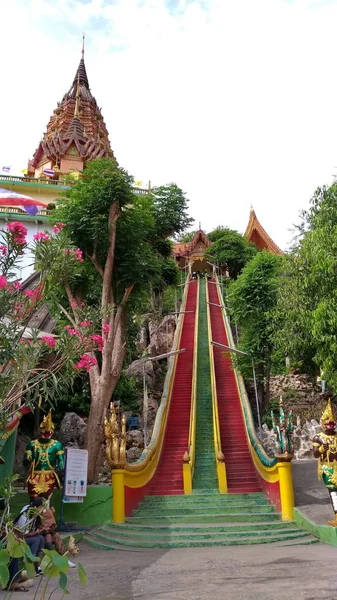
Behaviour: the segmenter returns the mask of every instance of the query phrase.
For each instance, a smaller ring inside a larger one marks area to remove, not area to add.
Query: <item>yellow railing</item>
[[[195,462],[195,442],[196,420],[196,405],[197,383],[197,371],[198,349],[199,301],[199,293],[200,289],[199,278],[197,284],[196,306],[195,315],[194,338],[193,365],[191,399],[190,420],[189,431],[188,448],[186,453],[183,458],[183,472],[184,494],[192,494],[192,485]]]
[[[251,408],[241,373],[238,368],[234,364],[234,370],[245,426],[251,454],[256,469],[263,480],[269,484],[274,484],[279,483],[279,492],[282,517],[283,521],[293,521],[294,496],[292,476],[292,467],[291,462],[277,462],[277,458],[269,458],[257,437]],[[216,276],[216,280],[219,302],[223,306],[222,313],[229,346],[235,348],[231,327],[223,300],[220,288],[220,284]]]
[[[113,497],[113,511],[112,518],[114,522],[123,522],[125,519],[125,487],[132,488],[141,488],[147,484],[154,476],[160,458],[164,437],[171,398],[174,381],[177,362],[179,355],[175,355],[168,358],[168,366],[161,403],[157,413],[153,430],[150,442],[138,461],[134,463],[125,465],[124,469],[112,469],[112,475]],[[176,350],[180,349],[180,344],[183,327],[189,284],[189,280],[187,280],[185,285],[184,292],[179,315],[172,350]]]
[[[211,344],[212,334],[208,287],[208,283],[206,278],[206,291],[207,313],[208,336],[209,348],[210,369],[211,381],[212,403],[213,427],[214,438],[215,456],[217,467],[217,472],[219,491],[221,493],[228,493],[225,460],[225,458],[222,452],[221,441],[220,426],[219,422],[218,405],[216,381],[213,346]]]

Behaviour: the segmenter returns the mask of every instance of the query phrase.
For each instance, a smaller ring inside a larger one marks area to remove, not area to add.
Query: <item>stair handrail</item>
[[[242,375],[235,361],[232,361],[233,366],[239,393],[245,423],[250,443],[257,455],[263,466],[269,468],[273,468],[276,464],[278,460],[274,457],[269,457],[257,436],[250,403],[248,397]],[[236,348],[225,304],[222,296],[220,283],[217,276],[215,278],[219,302],[222,307],[222,315],[229,345],[232,349]]]
[[[196,423],[196,408],[197,386],[197,372],[198,350],[199,311],[200,280],[198,275],[197,286],[194,334],[193,366],[192,373],[191,405],[190,412],[189,434],[187,451],[182,458],[183,462],[183,474],[184,494],[192,494],[192,485],[195,462],[195,445]]]
[[[149,481],[152,478],[154,469],[160,457],[164,436],[171,398],[177,362],[179,355],[175,355],[168,358],[168,364],[161,401],[160,405],[157,412],[150,442],[144,450],[138,460],[133,463],[126,463],[124,468],[130,475],[138,473],[145,470],[155,459],[155,465],[151,465],[149,477],[145,476]],[[177,324],[172,347],[173,351],[179,349],[183,327],[189,284],[192,279],[188,276],[185,282],[183,296],[178,317]],[[126,485],[133,487],[132,482],[125,481]]]
[[[214,350],[211,343],[212,339],[212,333],[209,298],[208,283],[207,277],[205,277],[206,289],[207,324],[208,334],[208,341],[210,365],[212,404],[213,430],[214,438],[215,458],[217,466],[217,472],[219,491],[221,493],[227,493],[228,491],[226,471],[225,458],[222,451],[220,427],[217,392],[214,357]]]
[[[264,483],[264,486],[267,493],[278,506],[281,511],[283,521],[292,521],[294,517],[293,509],[294,507],[294,495],[292,475],[291,462],[278,460],[277,457],[269,457],[266,452],[257,436],[250,404],[241,373],[236,364],[234,362],[234,371],[246,430],[252,458],[256,469]],[[220,284],[217,277],[216,278],[218,297],[223,307],[222,314],[225,328],[230,347],[235,348],[234,341],[225,305],[222,297]]]

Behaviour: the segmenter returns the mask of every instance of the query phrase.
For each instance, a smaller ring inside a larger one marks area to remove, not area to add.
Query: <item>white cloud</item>
[[[235,0],[169,1],[161,0],[90,0],[83,2],[76,0],[2,0],[0,16],[2,24],[0,47],[3,66],[1,80],[0,110],[2,114],[0,136],[0,160],[22,168],[35,149],[57,102],[70,85],[80,57],[81,31],[87,32],[86,64],[91,87],[102,109],[110,134],[111,143],[119,162],[138,178],[158,184],[175,180],[191,198],[191,213],[207,230],[221,223],[244,231],[252,203],[261,222],[278,244],[284,247],[290,236],[288,231],[301,208],[305,208],[316,186],[330,182],[337,169],[336,114],[335,45],[336,2],[301,0]]]

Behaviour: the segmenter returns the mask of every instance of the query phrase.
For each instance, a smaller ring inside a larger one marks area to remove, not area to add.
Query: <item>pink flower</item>
[[[80,369],[78,370],[84,369],[88,372],[89,372],[91,367],[97,364],[97,358],[88,354],[84,354],[80,356],[80,361],[76,364],[75,368]]]
[[[28,290],[30,289],[26,290],[23,291],[24,295],[26,295],[28,297],[33,297],[34,295],[34,291],[32,290]]]
[[[50,336],[42,336],[42,338],[41,338],[46,345],[50,348],[54,349],[56,345],[56,341],[54,337]]]
[[[34,234],[33,239],[38,242],[39,241],[44,241],[48,242],[50,241],[50,237],[48,234],[41,232],[37,232],[39,233]]]
[[[108,336],[110,331],[110,325],[108,323],[104,323],[103,326],[103,334],[106,336]]]
[[[28,231],[26,227],[22,224],[18,222],[12,222],[14,223],[9,223],[7,226],[8,231],[12,232],[14,242],[18,244],[25,244],[26,240],[25,236],[26,236]]]
[[[7,284],[7,280],[5,276],[0,276],[0,289],[4,289],[5,288]]]
[[[0,254],[4,255],[3,256],[7,254],[7,247],[4,245],[0,245]]]
[[[57,234],[58,233],[66,226],[65,224],[61,222],[57,222],[53,227],[53,231]]]
[[[104,346],[104,340],[102,336],[98,335],[89,335],[90,339],[92,339],[97,346],[98,351],[102,351]]]
[[[70,334],[68,335],[77,336],[81,336],[80,332],[76,329],[71,327],[70,325],[67,325],[63,328]]]
[[[80,324],[81,327],[90,327],[92,324],[93,323],[89,320],[84,320],[86,321],[82,321]]]
[[[16,290],[20,290],[22,287],[22,285],[19,281],[15,281],[13,284],[13,288]]]
[[[71,307],[77,307],[78,305],[76,301],[74,301],[70,303]]]
[[[82,251],[78,248],[77,248],[74,253],[74,255],[75,259],[79,261],[79,262],[83,262],[83,255]]]

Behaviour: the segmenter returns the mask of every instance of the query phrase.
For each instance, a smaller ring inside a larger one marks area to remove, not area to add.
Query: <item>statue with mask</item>
[[[60,488],[60,482],[58,473],[64,471],[64,452],[63,445],[59,441],[52,439],[54,428],[50,409],[40,425],[40,433],[39,438],[28,443],[26,447],[24,458],[24,464],[30,466],[27,479],[28,491],[31,498],[40,497],[49,498],[55,488]]]

